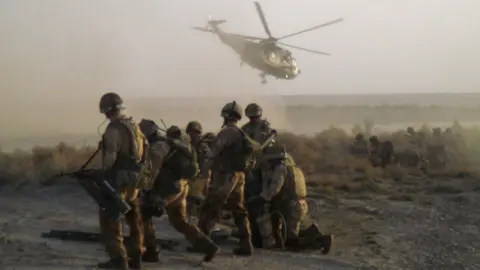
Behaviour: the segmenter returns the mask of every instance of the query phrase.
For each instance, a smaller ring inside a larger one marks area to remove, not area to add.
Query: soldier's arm
[[[214,141],[212,145],[211,154],[210,156],[206,156],[205,164],[202,165],[201,172],[204,173],[208,171],[213,165],[213,161],[224,149],[235,141],[242,134],[234,128],[226,127],[219,132]]]
[[[150,157],[152,164],[152,169],[154,180],[158,173],[171,149],[170,145],[166,142],[156,142],[150,146]]]
[[[285,183],[286,173],[286,169],[284,164],[280,164],[276,166],[275,166],[270,183],[265,186],[260,195],[262,197],[267,201],[271,201],[273,197],[274,197],[280,192],[282,188]]]
[[[199,144],[199,154],[198,159],[201,160],[205,160],[208,156],[212,156],[213,155],[211,150],[207,143],[203,142]]]
[[[121,139],[120,132],[115,128],[111,126],[107,126],[107,127],[103,136],[102,143],[102,169],[107,170],[111,169],[116,161],[118,152],[119,152],[121,145]]]

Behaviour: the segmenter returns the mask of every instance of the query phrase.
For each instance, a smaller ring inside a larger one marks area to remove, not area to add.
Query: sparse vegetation
[[[348,146],[353,142],[354,132],[361,132],[371,130],[371,123],[365,120],[364,127],[358,125],[350,132],[333,127],[322,131],[313,136],[307,136],[290,133],[280,133],[278,140],[286,148],[306,174],[309,187],[317,192],[328,194],[344,194],[375,193],[379,194],[387,192],[384,184],[389,181],[405,182],[412,181],[411,178],[421,178],[424,173],[416,169],[404,168],[394,165],[389,166],[385,169],[375,168],[365,159],[356,158],[349,155]],[[0,185],[36,180],[43,185],[48,177],[62,171],[70,171],[79,168],[83,163],[94,151],[94,147],[75,148],[61,142],[55,147],[35,147],[29,151],[18,150],[12,153],[0,153]],[[449,153],[453,158],[445,168],[427,171],[428,176],[443,177],[466,177],[476,173],[469,164],[474,164],[480,160],[480,129],[472,128],[464,128],[456,122],[452,127],[456,139],[448,145]],[[404,145],[406,137],[403,130],[391,133],[378,134],[381,139],[387,139],[393,141],[395,145]],[[431,135],[431,128],[424,126],[422,131],[426,133],[427,142]]]

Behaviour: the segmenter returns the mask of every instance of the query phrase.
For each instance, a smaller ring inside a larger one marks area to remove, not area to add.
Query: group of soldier
[[[363,133],[357,133],[353,142],[350,147],[350,154],[357,157],[367,158],[373,166],[379,166],[384,167],[390,164],[396,163],[404,167],[416,167],[425,170],[428,168],[437,168],[444,167],[455,158],[460,158],[453,156],[462,152],[462,145],[463,139],[459,137],[459,134],[453,133],[452,129],[448,128],[443,131],[438,127],[434,128],[428,133],[417,131],[412,127],[408,127],[405,132],[395,143],[395,148],[392,140],[385,140],[381,141],[377,136],[373,135],[367,140]]]
[[[110,259],[98,264],[98,268],[127,269],[143,269],[143,262],[159,262],[159,254],[153,218],[165,212],[172,226],[183,235],[190,244],[186,251],[203,253],[205,262],[211,261],[219,251],[220,247],[211,240],[211,233],[225,210],[231,211],[236,228],[235,234],[240,244],[232,252],[239,256],[252,256],[254,247],[272,249],[299,249],[311,247],[320,249],[327,254],[332,242],[332,236],[320,233],[314,224],[305,230],[300,230],[300,224],[308,213],[306,181],[303,173],[295,164],[292,158],[274,139],[276,133],[262,116],[262,109],[255,103],[250,104],[244,109],[234,101],[226,104],[221,110],[223,125],[218,134],[209,133],[203,134],[202,125],[195,121],[189,122],[184,130],[174,125],[162,131],[153,120],[144,119],[138,124],[130,117],[125,116],[122,97],[115,93],[107,93],[101,97],[99,105],[100,111],[110,121],[102,138],[102,171],[120,196],[130,205],[131,209],[125,215],[125,220],[130,229],[130,245],[127,250],[123,242],[122,221],[111,219],[102,210],[99,217],[102,240]],[[187,217],[189,192],[192,187],[205,195],[199,211],[197,224],[192,224]],[[242,127],[237,126],[244,113],[250,121]],[[189,164],[194,159],[196,167]]]

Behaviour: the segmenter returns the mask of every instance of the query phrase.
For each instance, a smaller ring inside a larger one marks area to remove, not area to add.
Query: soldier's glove
[[[150,191],[145,193],[144,195],[144,199],[141,206],[142,214],[146,215],[159,217],[163,215],[165,210],[164,211],[165,206],[164,201],[160,199],[153,195],[154,194]]]

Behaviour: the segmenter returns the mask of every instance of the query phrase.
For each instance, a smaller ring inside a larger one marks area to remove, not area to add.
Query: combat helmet
[[[245,109],[245,115],[250,118],[253,117],[261,117],[262,115],[262,108],[256,103],[249,103]]]
[[[109,92],[109,93],[104,94],[101,98],[99,102],[99,109],[100,113],[105,114],[111,112],[117,112],[126,108],[123,105],[123,100],[118,94],[113,92]]]
[[[159,128],[156,123],[152,120],[148,119],[142,119],[139,124],[139,127],[143,134],[147,137],[149,137],[158,132]]]
[[[204,134],[201,139],[202,141],[207,142],[209,143],[214,141],[216,137],[214,133],[210,132],[208,132]]]
[[[221,111],[221,117],[228,119],[237,120],[237,121],[242,119],[243,112],[242,108],[236,101],[232,101],[224,105],[224,106]]]
[[[203,128],[201,124],[197,121],[190,121],[185,128],[186,132],[189,132],[193,131],[197,132],[201,134],[203,132]]]
[[[357,133],[355,137],[356,142],[357,141],[361,141],[364,140],[364,134],[362,133]]]
[[[415,132],[415,131],[413,127],[409,126],[408,128],[407,126],[406,132],[410,134],[416,133]]]
[[[172,125],[166,130],[166,134],[167,138],[172,139],[181,139],[182,137],[182,132],[180,128],[178,126]]]

